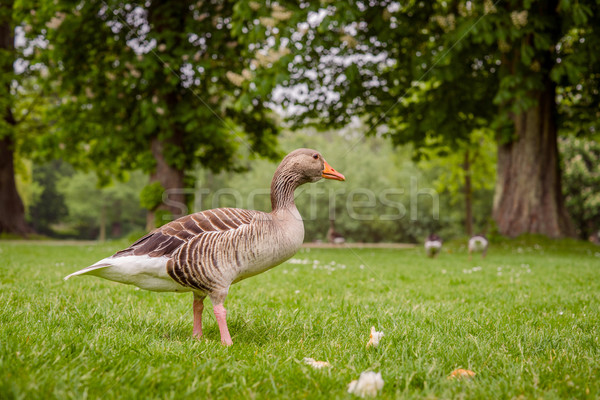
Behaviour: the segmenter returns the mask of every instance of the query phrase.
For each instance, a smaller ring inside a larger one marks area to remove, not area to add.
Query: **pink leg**
[[[229,346],[233,344],[230,334],[228,330],[226,319],[226,310],[222,304],[216,304],[213,308],[216,319],[220,330],[221,340],[222,344]]]
[[[201,297],[194,294],[193,307],[193,337],[200,339],[202,336],[202,316],[204,305],[203,306],[204,297]]]

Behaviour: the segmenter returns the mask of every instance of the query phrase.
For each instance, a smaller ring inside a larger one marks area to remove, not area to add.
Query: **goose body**
[[[184,292],[196,289],[209,293],[216,289],[223,289],[241,280],[265,271],[289,259],[303,245],[304,229],[299,212],[295,209],[274,214],[261,212],[227,208],[210,210],[189,215],[169,223],[142,238],[128,248],[119,252],[67,277],[87,274],[122,283],[134,285],[146,290]]]
[[[485,258],[487,251],[489,243],[487,239],[484,235],[475,235],[469,239],[468,245],[468,249],[469,257],[470,259],[473,252],[482,252],[482,258]]]
[[[430,234],[424,243],[424,247],[427,255],[428,256],[432,258],[436,256],[441,250],[442,246],[442,241],[441,239],[438,235],[434,234]]]
[[[308,149],[299,149],[287,155],[277,169],[271,185],[271,200],[273,209],[270,213],[232,208],[219,208],[188,215],[171,222],[151,232],[134,243],[129,247],[86,268],[68,275],[65,279],[80,275],[91,275],[157,292],[194,292],[194,336],[202,336],[201,319],[204,297],[211,297],[223,344],[232,344],[226,323],[223,303],[232,284],[265,271],[280,264],[294,255],[302,245],[304,237],[303,221],[294,203],[294,191],[299,185],[324,178],[340,180],[346,179],[329,166],[318,152]]]

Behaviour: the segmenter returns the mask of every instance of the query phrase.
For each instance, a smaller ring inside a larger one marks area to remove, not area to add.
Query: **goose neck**
[[[297,178],[294,174],[277,172],[273,178],[271,185],[271,203],[273,212],[284,209],[291,208],[295,208],[294,197],[294,191],[299,186],[299,182]]]

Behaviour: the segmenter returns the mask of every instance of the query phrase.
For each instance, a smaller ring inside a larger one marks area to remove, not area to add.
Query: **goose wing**
[[[188,215],[166,224],[141,238],[127,248],[119,251],[113,255],[101,260],[94,264],[73,273],[63,278],[66,280],[73,276],[88,274],[92,274],[125,283],[135,283],[129,282],[127,276],[142,272],[148,275],[160,275],[164,269],[168,260],[179,250],[194,238],[198,238],[207,232],[220,232],[234,230],[250,223],[259,212],[249,210],[230,208],[218,208]],[[120,267],[118,269],[112,268],[114,275],[108,276],[105,270],[116,266]]]
[[[151,257],[158,257],[165,256],[169,257],[183,245],[193,238],[201,235],[206,232],[213,232],[233,230],[250,223],[257,213],[256,211],[231,208],[218,208],[188,215],[171,222],[151,232],[138,240],[129,247],[114,254],[111,258],[135,255],[147,255]]]

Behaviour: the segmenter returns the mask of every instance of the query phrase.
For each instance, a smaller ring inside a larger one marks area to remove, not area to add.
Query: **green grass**
[[[304,249],[294,257],[309,264],[288,263],[232,287],[226,305],[234,345],[228,349],[220,345],[217,325],[208,300],[204,320],[205,340],[192,340],[192,294],[151,293],[93,277],[80,277],[64,282],[62,277],[118,250],[124,243],[95,245],[13,242],[0,242],[0,399],[162,398],[166,399],[241,398],[351,398],[346,392],[348,383],[366,370],[381,371],[385,384],[380,398],[478,398],[482,399],[541,398],[600,398],[600,248],[572,241],[553,242],[529,237],[526,241],[501,242],[494,245],[485,261],[477,257],[469,262],[463,244],[448,245],[438,259],[426,259],[421,248],[405,250],[365,249]],[[445,377],[456,368],[466,368],[477,372],[472,382],[450,381]],[[386,333],[377,349],[365,349],[371,325]],[[326,370],[314,370],[301,362],[305,356],[328,361],[334,366]]]

